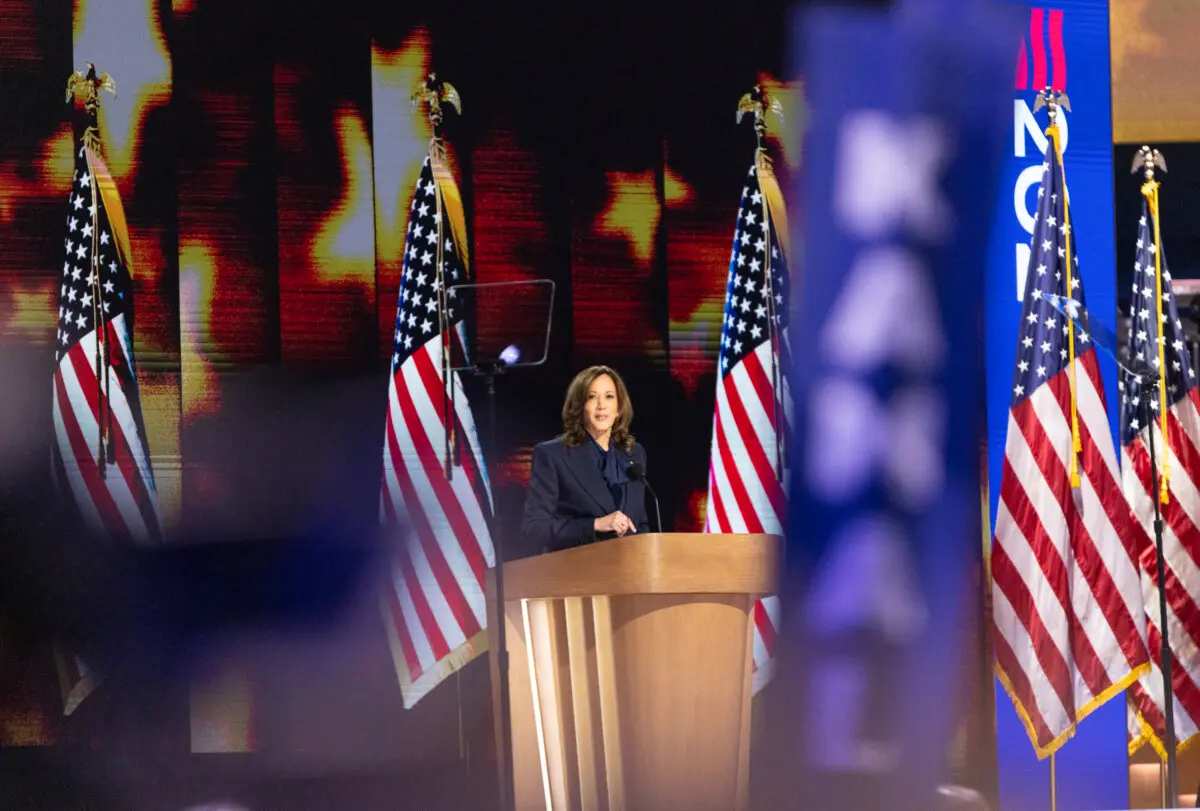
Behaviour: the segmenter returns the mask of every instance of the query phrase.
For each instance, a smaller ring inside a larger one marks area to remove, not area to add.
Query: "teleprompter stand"
[[[451,371],[481,379],[485,385],[488,430],[486,442],[480,440],[489,483],[496,480],[492,473],[499,451],[496,427],[495,382],[497,377],[517,368],[544,365],[548,355],[555,287],[553,280],[542,280],[455,285],[447,289],[447,295],[456,299],[467,325],[457,347],[461,354],[451,359]],[[499,655],[498,692],[498,747],[500,810],[511,811],[515,806],[511,740],[512,736],[509,673],[505,624],[502,619],[489,629],[489,646],[494,646]],[[496,617],[504,617],[504,544],[493,497],[493,506],[487,516],[494,556]]]

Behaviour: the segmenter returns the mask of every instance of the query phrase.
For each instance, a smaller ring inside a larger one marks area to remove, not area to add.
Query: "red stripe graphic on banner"
[[[1047,69],[1044,36],[1044,10],[1035,8],[1031,10],[1029,37],[1029,42],[1033,59],[1033,73],[1031,89],[1040,90],[1046,86],[1047,80]]]
[[[1022,38],[1019,49],[1017,60],[1014,87],[1017,90],[1024,90],[1028,89],[1029,74],[1028,67],[1028,57],[1026,41]]]
[[[1052,89],[1056,92],[1064,91],[1066,87],[1067,73],[1067,66],[1062,36],[1063,10],[1050,10],[1049,15],[1049,35],[1053,72]]]

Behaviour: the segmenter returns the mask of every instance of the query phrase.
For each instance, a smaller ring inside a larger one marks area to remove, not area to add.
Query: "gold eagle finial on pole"
[[[740,98],[737,108],[736,121],[740,124],[746,114],[753,114],[755,130],[759,149],[765,149],[766,127],[766,114],[768,110],[782,116],[783,112],[782,106],[777,98],[770,97],[760,83],[756,85]]]
[[[1165,173],[1168,171],[1164,158],[1159,150],[1144,145],[1134,156],[1130,173],[1135,173],[1140,169],[1144,169],[1146,182],[1153,181],[1156,168]]]
[[[115,80],[107,73],[97,73],[93,63],[87,62],[87,71],[74,71],[68,78],[65,101],[69,101],[81,91],[86,92],[85,103],[89,112],[94,112],[98,106],[100,91],[105,90],[111,92],[115,98],[117,94]]]
[[[439,134],[444,115],[443,105],[452,106],[458,114],[462,115],[462,104],[460,94],[452,84],[439,79],[436,74],[431,72],[421,85],[413,94],[411,98],[413,106],[417,106],[423,103],[429,104],[429,119],[434,128],[435,135]]]
[[[116,83],[108,73],[97,73],[94,63],[86,62],[86,71],[76,71],[68,76],[65,100],[69,102],[76,98],[78,94],[83,93],[88,120],[84,133],[84,142],[87,147],[97,151],[99,147],[99,134],[97,120],[100,92],[107,91],[117,96]]]
[[[1065,92],[1055,93],[1050,87],[1046,87],[1035,99],[1032,110],[1033,114],[1044,107],[1048,108],[1048,114],[1051,125],[1055,124],[1059,107],[1068,112],[1072,112],[1068,96]]]

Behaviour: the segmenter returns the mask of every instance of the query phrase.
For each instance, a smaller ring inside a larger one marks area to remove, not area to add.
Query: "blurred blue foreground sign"
[[[1010,106],[1013,49],[1018,37],[1010,9],[968,0],[912,2],[885,13],[822,9],[802,17],[802,65],[811,108],[805,154],[803,242],[807,260],[799,275],[792,331],[794,422],[785,632],[788,642],[779,691],[792,697],[779,702],[771,749],[790,761],[794,789],[767,777],[756,807],[935,809],[953,722],[955,667],[966,622],[979,623],[969,589],[970,567],[981,554],[980,447],[983,436],[983,270]]]

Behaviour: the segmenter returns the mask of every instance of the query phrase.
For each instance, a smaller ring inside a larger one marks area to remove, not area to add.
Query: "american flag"
[[[1082,304],[1084,299],[1055,134],[1047,148],[1025,288],[1004,462],[991,556],[994,646],[998,674],[1025,725],[1039,757],[1050,755],[1072,735],[1078,722],[1105,701],[1120,692],[1148,669],[1144,614],[1137,558],[1140,550],[1121,488],[1096,353],[1085,327],[1071,324],[1051,303],[1068,297]]]
[[[1129,689],[1133,742],[1136,747],[1148,740],[1165,757],[1162,741],[1165,725],[1162,674],[1159,669],[1161,648],[1157,564],[1153,525],[1155,492],[1151,478],[1148,431],[1154,429],[1155,456],[1160,475],[1168,485],[1167,502],[1161,505],[1168,598],[1176,741],[1180,745],[1197,734],[1200,721],[1200,540],[1200,490],[1196,489],[1200,476],[1200,393],[1173,293],[1165,256],[1155,239],[1153,210],[1144,201],[1139,226],[1129,318],[1128,350],[1131,372],[1122,373],[1122,461],[1124,490],[1141,532],[1141,582],[1147,617],[1147,636],[1153,669]],[[1163,371],[1167,430],[1164,438],[1161,423],[1163,408],[1159,387],[1136,373],[1147,367]],[[1161,316],[1158,307],[1158,270],[1161,266]]]
[[[129,265],[130,251],[123,208],[113,180],[98,152],[98,143],[77,139],[73,180],[67,210],[56,336],[56,366],[53,378],[53,420],[57,439],[52,454],[56,479],[87,525],[100,536],[138,543],[158,543],[161,539],[161,522],[153,472],[140,401],[133,341],[134,297]],[[59,652],[57,656],[67,714],[90,692],[95,675],[73,654]]]
[[[760,152],[751,166],[742,193],[729,269],[719,356],[705,531],[715,533],[758,533],[783,534],[786,513],[786,434],[791,418],[790,394],[785,379],[790,275],[786,260],[786,217],[778,184],[766,156]],[[780,619],[779,598],[772,596],[759,600],[754,607],[754,693],[770,680]]]
[[[449,372],[449,387],[443,356],[444,342],[461,340],[465,323],[450,286],[467,282],[467,265],[462,248],[461,204],[458,191],[436,144],[423,164],[411,204],[391,361],[381,494],[381,521],[408,525],[412,535],[394,560],[383,600],[384,614],[405,708],[410,708],[436,685],[486,649],[485,572],[495,561],[488,520],[492,509],[490,488],[471,410],[457,372]]]

